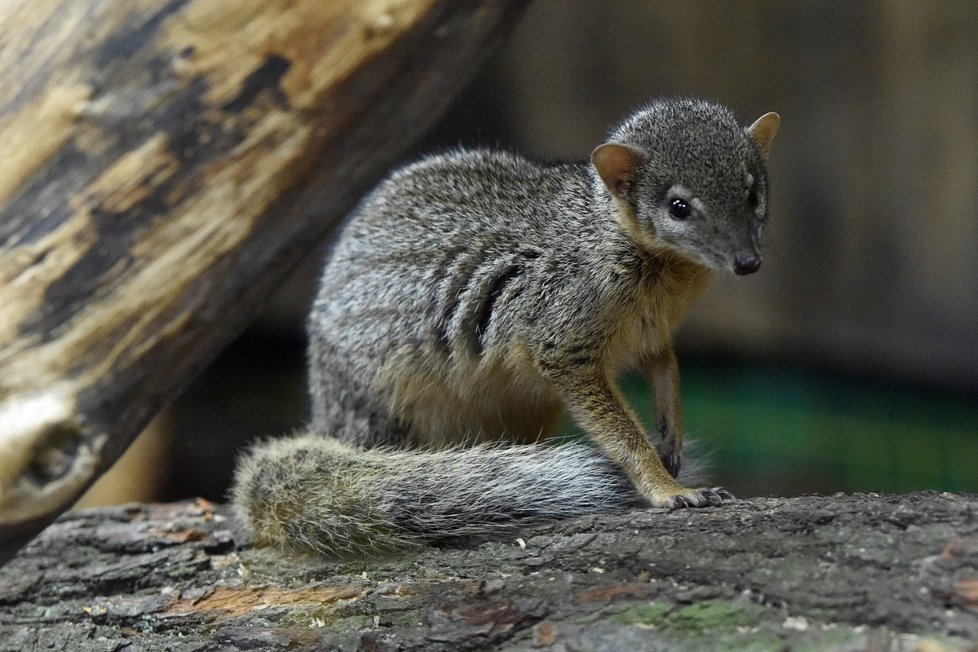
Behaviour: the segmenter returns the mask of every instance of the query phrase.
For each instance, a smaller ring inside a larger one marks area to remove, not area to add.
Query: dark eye
[[[684,220],[689,218],[692,212],[690,205],[685,201],[681,199],[673,199],[670,204],[669,212],[672,217],[678,220]]]

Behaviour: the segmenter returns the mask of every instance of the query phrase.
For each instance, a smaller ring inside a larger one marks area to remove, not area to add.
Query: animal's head
[[[748,127],[741,126],[727,107],[702,100],[671,100],[655,102],[633,116],[614,131],[608,141],[595,149],[591,159],[596,172],[620,208],[619,214],[630,234],[641,245],[656,251],[664,248],[713,269],[727,269],[739,274],[751,274],[761,266],[760,237],[768,212],[767,156],[781,119],[776,113],[766,113]]]

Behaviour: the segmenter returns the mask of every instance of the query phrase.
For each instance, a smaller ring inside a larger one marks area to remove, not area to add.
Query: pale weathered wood
[[[447,0],[132,0],[24,0],[0,4],[0,559],[7,556],[66,507],[116,459],[149,419],[243,328],[293,263],[321,237],[410,142],[420,137],[522,12],[525,0],[454,2]]]
[[[655,509],[574,520],[517,532],[502,541],[466,542],[409,552],[395,558],[338,561],[286,558],[249,547],[225,507],[199,503],[115,507],[67,514],[0,571],[0,652],[32,650],[468,650],[860,650],[941,652],[971,650],[978,634],[978,524],[975,520],[976,497],[929,492],[895,496],[863,495],[749,499],[716,509],[671,512]]]

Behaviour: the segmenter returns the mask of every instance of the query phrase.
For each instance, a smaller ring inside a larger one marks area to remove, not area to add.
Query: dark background
[[[782,123],[770,162],[772,217],[762,272],[745,278],[719,277],[682,328],[679,338],[686,430],[712,452],[715,478],[741,495],[865,490],[898,491],[923,488],[978,492],[978,2],[757,2],[537,0],[513,35],[435,131],[405,159],[458,145],[504,146],[543,158],[584,158],[615,122],[654,96],[700,96],[727,103],[746,124],[768,110],[781,113]],[[301,267],[255,324],[150,427],[117,481],[106,481],[88,503],[201,496],[224,499],[236,449],[256,437],[282,434],[301,427],[306,417],[303,322],[322,255],[319,251]],[[635,404],[648,413],[647,391],[631,378],[625,382]]]

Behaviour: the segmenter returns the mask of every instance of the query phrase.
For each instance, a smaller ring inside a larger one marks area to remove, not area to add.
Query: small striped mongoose
[[[395,550],[425,541],[501,531],[532,521],[615,510],[639,502],[673,508],[718,505],[734,497],[722,488],[688,488],[677,482],[683,444],[673,332],[715,269],[749,275],[760,266],[759,239],[768,214],[766,159],[780,122],[772,112],[743,128],[728,109],[712,102],[684,99],[656,101],[629,116],[585,162],[543,164],[506,152],[462,150],[429,157],[395,171],[359,203],[331,251],[308,322],[308,360],[313,417],[307,434],[256,444],[239,462],[233,494],[237,509],[251,525],[258,543],[330,554]],[[652,442],[616,387],[616,376],[629,368],[643,371],[654,393],[658,442]],[[601,451],[586,444],[544,445],[565,409]]]

